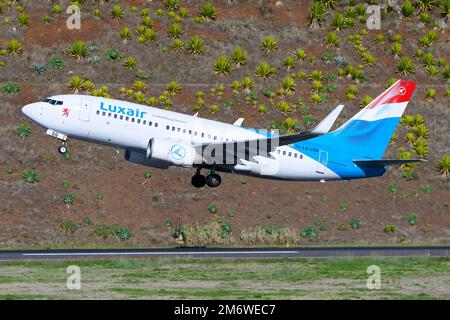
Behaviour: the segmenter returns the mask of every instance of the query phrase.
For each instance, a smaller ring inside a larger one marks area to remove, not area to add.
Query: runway
[[[372,247],[367,246],[363,247],[306,247],[284,248],[186,248],[152,249],[148,248],[124,249],[75,249],[53,250],[0,250],[0,262],[29,261],[62,260],[96,259],[131,258],[159,258],[164,257],[193,258],[197,259],[206,258],[240,258],[244,259],[249,258],[321,258],[344,257],[404,257],[408,256],[425,257],[449,257],[450,246],[382,246]]]

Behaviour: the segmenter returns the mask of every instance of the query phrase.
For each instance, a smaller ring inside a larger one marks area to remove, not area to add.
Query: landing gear
[[[58,152],[63,155],[67,153],[68,149],[67,147],[67,143],[64,141],[60,147],[59,145]]]
[[[211,170],[211,173],[207,176],[202,175],[200,171],[202,169],[198,168],[197,169],[196,174],[192,177],[191,182],[194,187],[199,188],[203,187],[207,185],[212,188],[217,187],[221,184],[221,178],[218,174],[214,173],[214,170]]]
[[[209,174],[206,178],[206,184],[210,187],[218,187],[221,183],[221,178],[218,174],[212,173],[214,174]]]
[[[192,185],[197,188],[201,188],[201,187],[205,186],[206,182],[206,177],[204,175],[200,174],[196,174],[192,177],[191,181]]]

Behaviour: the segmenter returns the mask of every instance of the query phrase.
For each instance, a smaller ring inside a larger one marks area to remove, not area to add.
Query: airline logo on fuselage
[[[101,102],[100,105],[100,110],[127,116],[140,118],[144,118],[144,115],[148,113],[147,112],[136,109],[129,108],[108,104],[108,106],[107,106],[103,103],[105,102]]]

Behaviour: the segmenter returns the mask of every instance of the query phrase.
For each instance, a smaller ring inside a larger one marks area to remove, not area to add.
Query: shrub
[[[16,132],[18,136],[24,138],[24,137],[28,137],[31,133],[31,129],[28,125],[24,124],[20,124],[16,129]]]
[[[115,232],[117,237],[119,237],[119,239],[123,241],[130,240],[132,236],[132,233],[130,229],[129,228],[125,228],[119,227]]]
[[[415,214],[413,213],[412,213],[407,216],[407,220],[408,224],[413,225],[415,225],[417,222],[417,218]]]
[[[353,229],[359,229],[361,223],[359,219],[354,218],[349,221],[350,228],[351,227]]]
[[[340,42],[338,36],[335,32],[331,32],[327,34],[326,38],[327,46],[330,47],[335,47],[340,44],[338,43]]]
[[[228,222],[224,222],[221,227],[222,228],[222,232],[221,234],[222,238],[227,238],[232,231],[232,224]]]
[[[71,192],[68,193],[64,196],[63,201],[67,206],[72,205],[74,203],[75,197],[73,193]]]
[[[28,183],[33,184],[39,182],[40,179],[38,174],[37,171],[31,169],[27,169],[23,171],[22,176],[23,180]]]
[[[107,239],[112,233],[112,228],[109,226],[103,224],[99,224],[94,226],[94,230],[93,232],[95,235],[104,239]]]
[[[74,233],[76,230],[78,226],[77,225],[75,222],[69,219],[67,220],[63,220],[60,225],[61,228],[67,233]]]
[[[339,207],[341,212],[342,212],[344,213],[348,211],[349,207],[348,203],[344,202],[340,203]]]
[[[18,22],[21,26],[26,27],[29,25],[29,16],[27,14],[23,13],[18,16]]]
[[[208,211],[213,214],[216,214],[218,210],[217,205],[213,204],[209,204],[208,207]]]
[[[32,66],[33,73],[34,72],[40,74],[41,74],[46,70],[46,66],[41,64],[36,64]]]
[[[173,94],[179,93],[181,90],[181,85],[175,81],[171,81],[168,85],[167,87],[167,91]]]
[[[388,191],[392,193],[397,193],[399,190],[399,186],[397,184],[393,183],[389,183],[387,187]]]
[[[386,233],[394,233],[396,231],[396,227],[393,225],[389,225],[385,227],[384,227],[383,231]]]
[[[63,69],[65,67],[65,63],[64,63],[63,59],[56,57],[52,57],[48,62],[48,66],[53,68],[56,69]]]
[[[300,230],[300,236],[301,236],[310,240],[315,239],[319,237],[319,233],[318,232],[315,228],[309,227],[307,226]]]
[[[446,155],[448,154],[444,155],[443,155],[441,159],[438,163],[437,165],[437,169],[438,169],[440,174],[443,175],[448,176],[450,173],[450,155]]]
[[[110,59],[113,60],[120,60],[124,57],[123,56],[120,52],[120,51],[114,48],[113,48],[105,51],[105,56]]]

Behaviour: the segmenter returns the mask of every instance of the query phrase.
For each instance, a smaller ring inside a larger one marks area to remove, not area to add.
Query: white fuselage
[[[196,145],[209,143],[214,144],[260,138],[261,134],[243,127],[161,109],[150,107],[129,102],[90,96],[78,95],[60,95],[51,97],[49,102],[40,102],[25,106],[22,111],[35,122],[44,127],[71,137],[144,153],[147,148],[150,138],[159,139],[167,139],[172,142]],[[248,175],[261,176],[268,178],[292,180],[337,180],[339,176],[326,167],[326,163],[310,157],[289,146],[279,146],[271,153],[271,157],[257,157],[249,162],[243,161],[234,166],[230,171]]]

